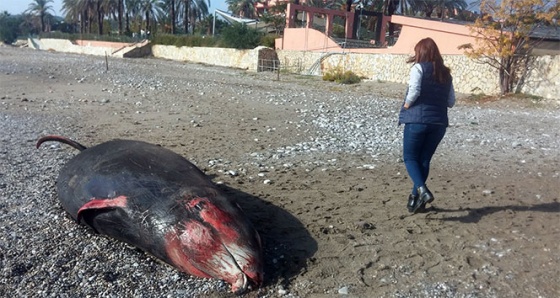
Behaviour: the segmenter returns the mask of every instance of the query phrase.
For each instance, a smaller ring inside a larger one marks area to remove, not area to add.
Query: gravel
[[[3,130],[0,170],[0,243],[0,297],[84,297],[92,295],[106,297],[153,297],[202,296],[213,291],[227,292],[229,286],[221,281],[196,278],[181,273],[169,266],[162,266],[151,257],[123,243],[95,235],[86,228],[75,224],[59,205],[53,183],[61,167],[72,155],[71,151],[63,151],[58,144],[48,147],[52,150],[35,150],[34,145],[38,136],[47,131],[63,131],[65,119],[41,116],[11,115],[0,113]]]
[[[66,117],[56,112],[73,107],[66,99],[45,102],[40,113],[14,112],[14,106],[26,101],[26,95],[8,95],[0,99],[0,124],[2,128],[0,162],[0,296],[7,297],[161,297],[227,295],[229,286],[221,281],[196,278],[183,274],[168,266],[161,266],[156,260],[125,244],[96,235],[72,222],[58,203],[54,185],[59,169],[76,153],[56,145],[47,146],[48,150],[36,150],[33,145],[39,136],[55,131],[72,138],[80,135],[79,116]],[[286,139],[284,144],[246,153],[236,161],[224,160],[217,156],[211,162],[225,164],[231,176],[242,174],[237,169],[252,166],[260,168],[289,166],[337,168],[350,164],[355,167],[373,167],[382,162],[400,162],[402,128],[395,125],[400,101],[371,94],[367,91],[351,93],[328,92],[296,82],[291,85],[273,81],[271,75],[249,76],[238,70],[153,60],[110,60],[110,71],[105,73],[102,60],[98,58],[42,52],[32,52],[25,64],[3,60],[0,66],[0,73],[43,77],[47,80],[70,77],[73,86],[90,82],[104,82],[107,98],[99,100],[98,104],[113,104],[112,93],[136,91],[138,100],[134,103],[138,112],[159,109],[156,93],[173,91],[177,93],[195,90],[201,96],[235,94],[223,100],[246,101],[285,107],[295,111],[297,117],[284,123],[295,137]],[[509,109],[481,108],[474,104],[459,105],[451,110],[449,131],[437,155],[459,157],[452,162],[467,165],[482,158],[491,159],[498,165],[502,162],[531,163],[530,151],[546,160],[558,160],[560,144],[560,114],[557,109],[532,108],[527,110],[514,106]],[[182,81],[171,76],[154,75],[161,67],[172,67],[179,72],[196,73],[192,80]],[[280,288],[259,293],[260,297],[273,296],[290,296],[289,291]],[[499,166],[487,166],[480,173],[499,174]],[[443,289],[430,290],[452,298],[452,291],[442,284]],[[194,163],[212,166],[208,159],[198,158]],[[332,157],[346,155],[362,157],[343,159]],[[501,125],[492,128],[498,118]],[[340,288],[339,293],[344,295],[347,289]],[[275,133],[275,127],[265,133]]]

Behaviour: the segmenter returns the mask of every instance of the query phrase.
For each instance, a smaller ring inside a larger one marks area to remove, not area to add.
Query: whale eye
[[[195,197],[197,198],[190,199],[187,204],[187,208],[193,211],[197,210],[196,211],[198,212],[203,211],[205,208],[206,210],[206,204],[209,202],[206,202],[204,198],[203,198]]]
[[[202,211],[204,208],[204,204],[205,206],[204,202],[200,202],[198,203],[193,207],[197,210],[200,211]]]

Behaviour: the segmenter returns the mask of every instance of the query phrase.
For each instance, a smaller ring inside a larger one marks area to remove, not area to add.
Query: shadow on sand
[[[433,207],[426,209],[426,212],[439,212],[444,213],[463,212],[461,213],[467,212],[467,214],[462,216],[438,218],[438,220],[451,221],[455,221],[463,223],[476,223],[480,221],[482,217],[487,215],[502,211],[509,210],[516,212],[530,211],[541,212],[560,212],[560,203],[556,201],[554,202],[546,203],[527,206],[513,205],[501,206],[497,206],[477,208],[471,209],[472,208],[458,209],[445,209],[441,208]]]
[[[307,264],[307,260],[315,254],[318,248],[317,243],[302,223],[295,217],[287,211],[266,201],[254,196],[225,185],[219,185],[219,188],[230,198],[239,204],[253,224],[259,233],[263,244],[264,255],[265,277],[264,286],[277,283],[285,285],[289,283],[290,279],[305,271]]]

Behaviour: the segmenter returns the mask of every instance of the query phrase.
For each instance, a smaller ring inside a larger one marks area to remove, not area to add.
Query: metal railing
[[[284,62],[277,59],[259,59],[257,69],[258,72],[271,72],[276,74],[277,79],[279,79],[281,74],[307,74],[308,71],[305,68],[302,59],[298,58],[292,58],[288,59],[284,59]]]

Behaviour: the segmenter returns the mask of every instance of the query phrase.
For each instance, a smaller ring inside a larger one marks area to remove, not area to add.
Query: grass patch
[[[475,94],[470,94],[467,98],[466,97],[467,101],[475,102],[484,101],[488,101],[489,97],[492,97],[482,93],[477,93]]]
[[[522,93],[513,93],[515,94],[511,94],[510,96],[517,99],[527,100],[531,100],[531,101],[536,103],[540,102],[544,100],[544,98],[540,96],[533,95]]]
[[[335,68],[330,70],[323,74],[322,78],[326,81],[336,82],[342,84],[353,84],[361,82],[362,78],[350,70],[344,71],[339,68]]]

